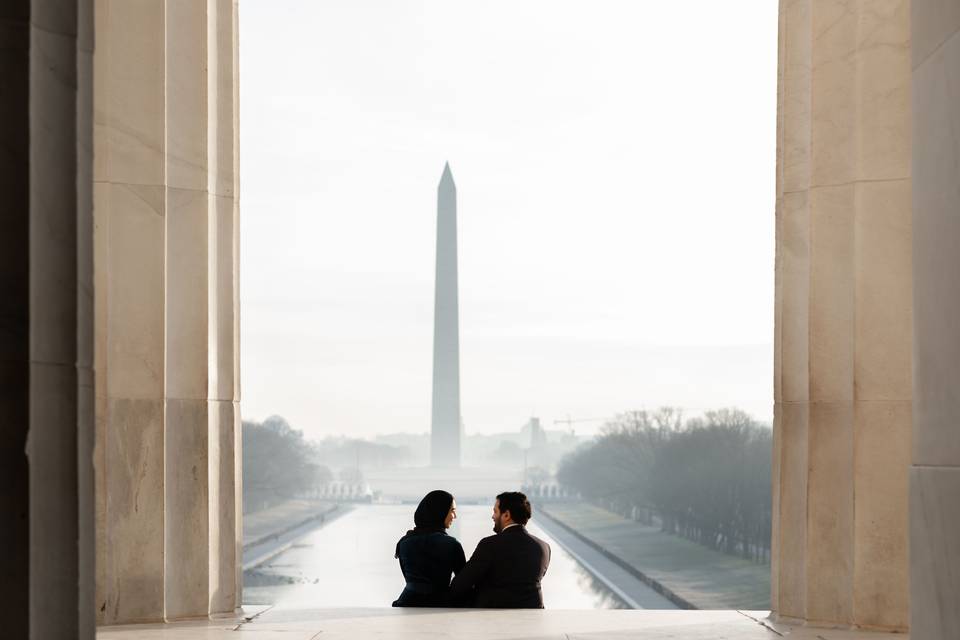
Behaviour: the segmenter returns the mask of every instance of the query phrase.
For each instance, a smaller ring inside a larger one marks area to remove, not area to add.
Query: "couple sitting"
[[[465,561],[464,551],[458,540],[445,533],[456,517],[456,504],[452,495],[445,491],[437,490],[429,493],[422,499],[415,512],[415,527],[398,541],[395,552],[407,585],[392,606],[402,607],[544,608],[540,582],[549,564],[551,551],[548,544],[528,533],[525,526],[531,515],[530,503],[524,494],[517,492],[505,492],[497,496],[493,509],[493,529],[496,534],[481,540],[469,561]]]

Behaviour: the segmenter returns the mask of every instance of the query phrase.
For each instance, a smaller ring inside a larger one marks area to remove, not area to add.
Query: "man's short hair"
[[[530,503],[525,494],[518,492],[505,492],[496,496],[501,514],[504,512],[509,511],[511,515],[511,519],[518,524],[525,525],[532,515],[532,509]]]

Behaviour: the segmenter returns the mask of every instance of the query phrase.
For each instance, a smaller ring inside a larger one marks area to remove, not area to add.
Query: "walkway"
[[[293,499],[276,506],[249,514],[243,514],[243,570],[247,571],[260,565],[290,548],[295,541],[312,530],[329,522],[350,510],[350,506],[320,501],[301,499]]]
[[[336,507],[333,502],[304,499],[291,499],[272,507],[243,515],[243,544],[247,547],[285,528],[296,525],[315,517]]]
[[[678,605],[663,595],[589,544],[552,519],[545,517],[534,517],[536,524],[549,535],[559,545],[630,608],[639,609],[677,609]],[[538,508],[537,516],[544,516],[542,510]]]
[[[716,551],[682,538],[661,532],[659,528],[643,525],[592,505],[581,503],[557,503],[538,507],[540,516],[546,515],[562,525],[582,540],[586,540],[610,558],[636,570],[680,603],[686,602],[698,609],[728,609],[732,608],[765,609],[769,607],[770,581],[770,565],[760,564]]]

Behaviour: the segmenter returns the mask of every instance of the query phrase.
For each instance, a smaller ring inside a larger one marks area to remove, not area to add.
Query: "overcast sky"
[[[243,415],[250,420],[278,413],[311,436],[429,430],[430,414],[436,188],[445,161],[449,161],[458,188],[462,413],[467,432],[515,431],[533,414],[545,421],[602,418],[630,409],[679,404],[692,414],[707,407],[740,406],[764,421],[772,418],[772,374],[777,3],[770,0],[649,2],[317,0],[245,0],[241,5],[241,239]],[[599,422],[581,422],[576,430],[590,433]]]

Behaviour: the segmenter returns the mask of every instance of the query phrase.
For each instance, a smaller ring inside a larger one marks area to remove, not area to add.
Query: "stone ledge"
[[[863,631],[810,628],[774,622],[768,618],[768,612],[725,610],[700,611],[622,610],[512,610],[351,608],[329,609],[289,609],[281,607],[249,608],[237,616],[159,625],[138,625],[99,628],[98,640],[224,640],[237,638],[236,633],[253,633],[256,640],[392,639],[475,640],[486,638],[501,640],[586,640],[640,638],[651,640],[682,638],[689,640],[776,640],[784,637],[796,640],[908,640],[909,636]]]

